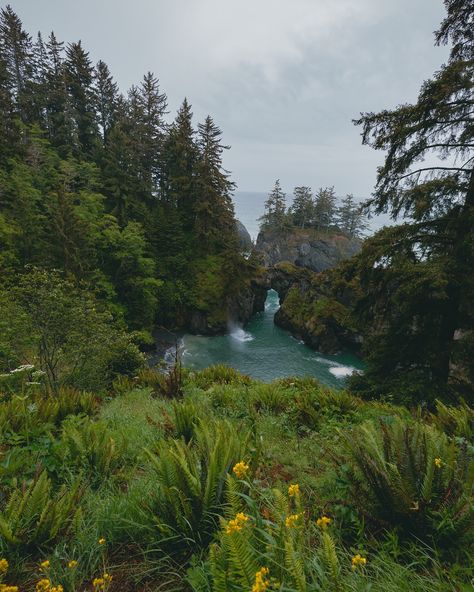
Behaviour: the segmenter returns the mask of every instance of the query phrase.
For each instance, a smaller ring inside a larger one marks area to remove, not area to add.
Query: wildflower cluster
[[[46,578],[42,578],[39,582],[37,582],[35,590],[37,592],[63,592],[63,586],[61,585],[52,586],[50,579]]]
[[[235,532],[240,532],[243,528],[245,524],[249,521],[249,517],[245,514],[240,511],[236,516],[236,517],[228,522],[226,530],[226,534],[231,534]]]
[[[48,570],[50,566],[50,561],[48,560],[46,560],[40,563],[40,571],[46,571]]]
[[[324,515],[319,518],[316,521],[317,526],[323,529],[324,529],[331,523],[332,519]]]
[[[441,468],[442,464],[442,459],[438,457],[434,459],[434,463],[436,467],[437,468]]]
[[[8,571],[9,565],[8,561],[4,558],[3,558],[1,559],[0,560],[0,579],[2,579],[3,575]],[[0,592],[19,592],[19,590],[17,586],[8,585],[6,584],[0,583]]]
[[[77,567],[78,563],[76,560],[70,560],[68,563],[68,568],[71,569],[75,569]]]
[[[246,475],[249,469],[249,465],[243,461],[239,461],[233,468],[233,472],[239,479],[243,479]]]
[[[294,528],[300,525],[303,514],[301,513],[297,513],[299,514],[294,514],[287,516],[285,520],[285,524],[287,528]]]
[[[352,557],[352,569],[355,570],[359,567],[362,567],[366,565],[367,561],[367,559],[359,554],[356,554],[356,555]]]
[[[291,497],[295,497],[299,495],[300,493],[300,489],[299,484],[291,484],[288,488],[288,495]]]
[[[98,540],[98,544],[102,546],[105,545],[106,541],[106,539],[105,538],[101,538]]]
[[[252,587],[252,592],[266,592],[270,585],[270,581],[265,577],[269,574],[269,570],[267,567],[263,567],[256,572],[255,578],[255,582]]]
[[[104,573],[101,578],[95,578],[92,583],[94,590],[98,591],[102,591],[107,589],[110,584],[112,580],[112,576],[108,573]]]

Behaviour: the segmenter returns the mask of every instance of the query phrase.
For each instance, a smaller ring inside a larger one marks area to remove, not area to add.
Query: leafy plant
[[[35,550],[44,545],[51,544],[60,537],[65,535],[70,531],[79,515],[80,510],[78,503],[82,494],[78,482],[71,487],[62,486],[57,493],[53,492],[52,483],[44,470],[29,486],[16,488],[11,495],[0,514],[0,550],[5,551],[11,548],[20,547],[29,548]]]
[[[358,427],[349,434],[344,434],[351,469],[346,476],[352,501],[369,520],[378,521],[380,525],[391,526],[406,534],[414,535],[420,539],[441,541],[450,545],[460,545],[465,536],[472,536],[474,521],[473,489],[474,485],[474,460],[463,445],[459,446],[445,435],[434,428],[420,423],[396,419],[391,423],[368,423]]]
[[[201,421],[195,430],[193,441],[188,444],[181,440],[161,441],[154,452],[149,451],[148,455],[157,474],[159,487],[154,498],[145,506],[166,542],[172,549],[183,546],[205,545],[210,541],[212,534],[218,527],[218,517],[223,514],[225,507],[225,497],[226,477],[236,463],[250,454],[251,433],[241,434],[229,422],[221,421],[207,426]]]

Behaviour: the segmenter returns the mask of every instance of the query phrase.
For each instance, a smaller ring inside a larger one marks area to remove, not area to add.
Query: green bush
[[[27,488],[20,487],[14,490],[0,513],[0,550],[4,552],[19,547],[36,551],[45,545],[50,545],[61,537],[67,535],[75,523],[80,511],[78,503],[81,497],[82,492],[77,483],[71,487],[62,486],[58,492],[54,493],[51,481],[48,477],[46,472],[42,472]]]
[[[224,496],[226,477],[232,470],[233,466],[242,459],[249,459],[251,434],[240,434],[229,422],[221,421],[206,427],[202,421],[196,429],[194,439],[188,445],[182,440],[161,441],[149,457],[158,478],[158,487],[155,495],[147,505],[149,516],[157,527],[170,550],[187,546],[205,546],[218,526],[218,517],[223,514],[225,507],[225,500]]]
[[[349,468],[346,475],[352,502],[370,522],[378,522],[381,526],[394,528],[406,535],[412,535],[424,541],[434,541],[448,548],[461,545],[466,537],[472,537],[474,524],[474,459],[464,446],[460,446],[433,427],[396,418],[391,424],[371,422],[358,427],[348,434],[344,434]]]

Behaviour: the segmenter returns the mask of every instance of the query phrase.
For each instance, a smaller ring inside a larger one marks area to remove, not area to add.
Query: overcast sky
[[[350,122],[362,111],[374,111],[415,100],[421,83],[446,59],[447,49],[434,47],[432,34],[443,17],[443,0],[10,0],[30,34],[55,32],[58,38],[67,41],[81,40],[94,61],[104,59],[122,90],[139,81],[146,70],[154,71],[168,97],[171,118],[186,95],[190,101],[197,121],[210,113],[224,132],[224,141],[232,146],[224,161],[241,190],[267,191],[278,176],[287,191],[300,183],[315,187],[335,185],[338,194],[351,192],[360,197],[370,194],[375,180],[375,169],[382,156],[360,144],[360,130]]]

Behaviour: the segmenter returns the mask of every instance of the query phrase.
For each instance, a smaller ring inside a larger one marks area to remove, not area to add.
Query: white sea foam
[[[230,334],[232,338],[240,342],[246,342],[254,340],[254,338],[251,333],[247,332],[243,329],[239,327],[236,327],[231,330]]]
[[[329,367],[329,372],[335,376],[337,378],[341,378],[341,379],[351,375],[355,370],[355,368],[348,366],[334,366],[330,368]]]

